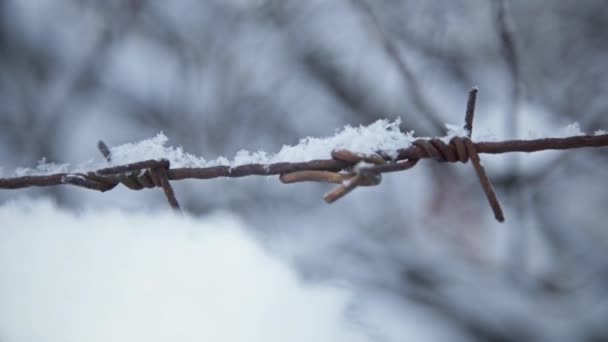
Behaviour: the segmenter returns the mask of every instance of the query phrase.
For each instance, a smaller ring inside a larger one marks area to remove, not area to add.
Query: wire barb
[[[99,140],[98,143],[98,149],[100,152],[108,162],[111,162],[111,153],[107,145],[101,140]]]
[[[98,186],[99,180],[107,180],[108,177],[114,176],[116,181],[112,186],[113,187],[120,183],[132,190],[140,190],[147,188],[161,187],[171,208],[180,212],[181,209],[169,180],[167,171],[170,169],[170,162],[164,158],[160,160],[147,160],[124,165],[114,166],[98,170],[94,174],[98,179],[97,181],[84,179],[81,177],[66,177],[66,183],[99,190],[95,186],[102,188],[103,182]],[[111,151],[101,139],[98,143],[98,149],[107,161],[111,163]]]
[[[172,187],[170,183],[168,178],[167,171],[169,167],[167,164],[167,168],[161,167],[151,169],[151,173],[156,175],[163,190],[171,207],[175,210],[180,211],[180,206],[176,198]]]
[[[465,125],[464,127],[467,132],[468,138],[463,140],[468,156],[471,160],[472,164],[480,182],[480,184],[493,211],[496,220],[500,222],[504,222],[505,218],[499,201],[489,178],[486,173],[484,168],[481,164],[481,161],[475,146],[471,140],[473,125],[473,120],[475,112],[476,100],[478,89],[475,87],[470,90],[467,105],[465,116]]]
[[[483,190],[494,213],[496,220],[500,222],[504,222],[505,220],[504,215],[496,194],[494,190],[490,180],[486,173],[484,168],[481,164],[480,158],[476,150],[474,145],[470,139],[466,139],[466,145],[467,149],[470,159],[478,177]]]
[[[476,103],[476,100],[478,89],[477,87],[473,87],[469,92],[466,109],[465,118],[465,125],[464,127],[467,132],[469,138],[471,137],[473,126],[473,121]]]

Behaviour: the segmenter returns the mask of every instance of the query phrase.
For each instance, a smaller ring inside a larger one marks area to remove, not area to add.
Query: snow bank
[[[328,287],[302,286],[290,268],[267,254],[248,237],[241,222],[227,214],[218,214],[199,221],[166,213],[126,213],[118,211],[88,212],[77,215],[59,210],[48,202],[13,202],[0,207],[0,304],[0,341],[212,341],[366,341],[362,331],[347,322],[343,314],[351,293],[347,290]]]

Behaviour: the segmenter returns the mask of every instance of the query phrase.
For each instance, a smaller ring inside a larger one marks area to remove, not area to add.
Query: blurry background
[[[410,0],[306,0],[189,0],[167,1],[5,0],[0,2],[0,165],[3,178],[11,175],[16,167],[33,166],[44,156],[48,161],[77,163],[98,157],[97,139],[114,146],[151,137],[161,131],[186,151],[210,159],[233,156],[239,149],[275,151],[306,136],[328,136],[346,124],[367,125],[381,118],[402,118],[402,128],[422,136],[445,135],[444,123],[462,124],[468,89],[479,86],[474,137],[526,137],[550,134],[575,121],[588,133],[608,128],[608,8],[603,0],[560,1]],[[382,186],[358,190],[330,207],[321,199],[328,186],[315,184],[282,185],[274,178],[259,178],[174,182],[177,197],[190,214],[200,215],[219,210],[232,211],[249,223],[266,247],[294,263],[306,281],[350,284],[361,294],[350,312],[356,322],[357,312],[378,305],[394,305],[394,319],[425,321],[433,327],[444,327],[451,339],[508,340],[608,340],[608,254],[608,231],[606,227],[608,148],[523,155],[481,156],[505,208],[506,224],[496,224],[470,165],[441,165],[425,161],[409,172],[385,176]],[[0,192],[1,202],[17,196],[50,196],[66,208],[114,206],[131,210],[166,208],[161,190],[136,192],[119,189],[103,194],[67,187]],[[390,339],[378,330],[373,335],[379,340]]]

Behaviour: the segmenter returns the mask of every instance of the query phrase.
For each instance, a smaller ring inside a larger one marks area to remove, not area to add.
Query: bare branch
[[[512,84],[510,98],[510,108],[506,111],[512,115],[506,117],[506,121],[507,133],[511,135],[515,135],[518,127],[518,113],[517,108],[522,94],[521,87],[520,76],[519,57],[517,52],[512,24],[509,18],[508,8],[505,0],[499,0],[494,4],[497,6],[496,13],[496,29],[500,39],[501,49],[510,74]]]
[[[441,121],[439,115],[429,102],[428,102],[417,77],[401,56],[399,52],[399,48],[390,38],[383,28],[378,18],[368,3],[364,0],[356,0],[351,2],[359,8],[361,12],[367,16],[371,21],[375,29],[381,43],[386,53],[395,64],[404,82],[409,86],[408,90],[411,94],[412,102],[418,111],[424,114],[425,119],[431,124],[434,130],[439,131],[444,130],[444,125]]]

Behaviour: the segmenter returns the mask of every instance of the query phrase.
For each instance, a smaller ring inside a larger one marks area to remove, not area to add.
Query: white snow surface
[[[585,135],[585,134],[581,129],[580,125],[578,122],[574,122],[557,131],[555,135],[552,137],[563,137],[578,136]]]
[[[283,341],[369,341],[361,328],[350,323],[345,317],[345,310],[351,295],[347,288],[302,284],[289,266],[268,254],[248,235],[242,222],[227,213],[215,214],[199,220],[170,213],[127,213],[115,210],[75,214],[58,209],[49,201],[11,202],[0,207],[0,275],[0,341],[232,341],[262,342]]]
[[[452,124],[447,123],[445,124],[447,131],[447,135],[439,139],[443,140],[446,144],[449,143],[452,138],[457,137],[468,137],[469,133],[467,129],[462,125]]]
[[[20,167],[15,170],[15,176],[19,177],[31,175],[42,174],[48,174],[66,172],[69,170],[70,166],[68,163],[58,164],[46,161],[46,158],[43,157],[42,159],[38,161],[38,165],[35,169],[27,168]]]

